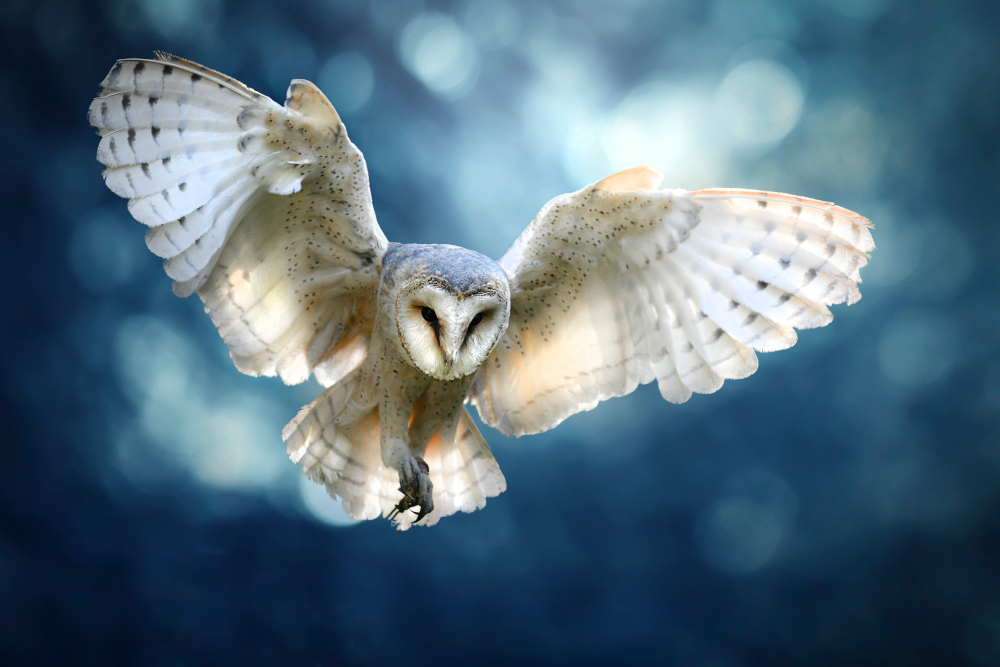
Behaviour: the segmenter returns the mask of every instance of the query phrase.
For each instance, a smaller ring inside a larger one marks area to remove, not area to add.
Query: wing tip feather
[[[593,185],[594,189],[610,193],[619,193],[641,191],[656,191],[662,183],[664,175],[651,166],[647,165],[642,165],[617,172],[602,179]]]

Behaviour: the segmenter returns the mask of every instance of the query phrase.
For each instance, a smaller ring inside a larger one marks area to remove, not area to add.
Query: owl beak
[[[444,341],[443,358],[446,374],[450,375],[454,364],[458,357],[461,347],[462,340],[457,340],[455,336],[446,336]]]

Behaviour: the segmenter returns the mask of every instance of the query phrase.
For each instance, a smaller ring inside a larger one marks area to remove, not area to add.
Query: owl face
[[[401,290],[396,302],[396,320],[401,342],[412,363],[420,370],[436,379],[446,381],[460,378],[475,372],[490,353],[507,327],[509,315],[509,287],[505,281],[488,280],[466,293],[461,292],[448,282],[433,277],[414,283]]]

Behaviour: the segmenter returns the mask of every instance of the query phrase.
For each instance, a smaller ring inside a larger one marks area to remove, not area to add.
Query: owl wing
[[[251,375],[279,375],[289,385],[303,381],[314,371],[321,382],[331,385],[364,359],[372,326],[379,265],[388,243],[374,216],[364,157],[349,139],[340,117],[320,90],[306,80],[293,80],[284,107],[229,77],[180,58],[158,53],[156,60],[119,60],[102,83],[102,92],[90,106],[89,119],[101,136],[97,159],[107,167],[104,176],[109,189],[128,200],[129,212],[148,227],[146,241],[150,251],[163,258],[165,271],[174,281],[174,292],[182,298],[197,292],[227,345],[237,369]]]
[[[859,300],[860,270],[874,246],[866,218],[829,203],[777,193],[743,190],[656,190],[663,176],[651,169],[641,167],[616,174],[575,193],[560,196],[548,203],[499,261],[511,280],[511,312],[508,330],[477,376],[471,396],[484,422],[515,436],[548,430],[572,414],[594,408],[601,400],[626,394],[655,379],[665,400],[679,404],[695,393],[712,393],[726,380],[747,377],[757,369],[756,351],[785,350],[797,341],[795,329],[821,327],[833,320],[827,305]]]

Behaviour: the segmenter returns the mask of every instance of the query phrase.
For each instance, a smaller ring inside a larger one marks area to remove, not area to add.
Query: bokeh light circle
[[[780,141],[796,126],[802,114],[805,98],[803,87],[795,75],[784,65],[770,59],[757,59],[742,63],[729,72],[717,89],[715,100],[720,121],[736,142],[746,145],[768,144]]]
[[[447,15],[433,12],[429,12],[415,17],[405,26],[399,41],[399,51],[403,63],[411,73],[433,92],[444,99],[451,100],[457,99],[468,93],[474,85],[479,73],[479,60],[476,47],[463,28]]]
[[[357,51],[347,51],[331,57],[320,69],[317,83],[340,114],[352,114],[362,109],[368,102],[373,92],[375,80],[374,70],[368,59]]]
[[[299,482],[299,492],[300,498],[310,517],[322,523],[337,527],[349,527],[361,522],[349,517],[344,510],[341,501],[331,498],[323,485],[313,482],[306,475],[301,475]]]
[[[788,483],[774,472],[761,469],[754,469],[731,476],[724,485],[723,493],[702,512],[696,523],[696,540],[705,560],[717,569],[732,574],[746,574],[759,569],[772,561],[792,530],[798,505],[797,495]]]

